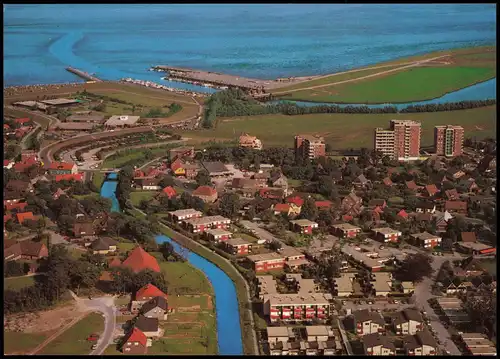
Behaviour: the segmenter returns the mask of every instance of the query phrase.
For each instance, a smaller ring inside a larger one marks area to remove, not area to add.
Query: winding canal
[[[181,253],[187,257],[188,262],[205,274],[211,283],[214,290],[215,296],[216,321],[217,325],[218,355],[243,355],[243,346],[241,332],[239,308],[235,285],[231,279],[219,268],[211,262],[185,248],[165,235],[158,235],[154,238],[158,244],[166,242],[171,243],[175,251]],[[108,175],[101,188],[101,197],[112,199],[112,212],[120,212],[119,203],[115,194],[118,176],[115,172]]]

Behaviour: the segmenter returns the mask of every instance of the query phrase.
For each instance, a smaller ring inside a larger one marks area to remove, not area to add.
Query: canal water
[[[240,316],[236,291],[234,284],[230,278],[219,268],[211,262],[200,256],[190,251],[164,235],[158,235],[154,238],[158,244],[168,242],[172,244],[175,251],[182,254],[187,257],[188,262],[205,274],[211,283],[215,294],[215,301],[218,347],[218,355],[243,355],[243,348],[240,321]],[[111,212],[120,212],[119,204],[115,194],[118,176],[115,172],[108,175],[101,188],[101,197],[110,198],[113,202]]]

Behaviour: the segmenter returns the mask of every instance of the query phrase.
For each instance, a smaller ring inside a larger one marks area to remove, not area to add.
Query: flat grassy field
[[[4,279],[4,290],[8,289],[17,291],[25,287],[28,287],[34,285],[34,276],[23,276],[25,277],[5,278]]]
[[[168,283],[168,295],[199,294],[213,294],[213,288],[205,275],[201,272],[186,262],[168,262],[164,261],[159,263],[162,271]]]
[[[100,334],[104,329],[104,318],[100,315],[102,314],[92,313],[87,316],[71,327],[47,345],[39,354],[55,354],[78,355],[88,355],[91,351],[92,343],[87,341],[86,338],[91,334],[95,333]]]
[[[10,331],[4,331],[4,354],[15,354],[13,353],[21,354],[26,353],[34,349],[44,341],[48,337],[48,333],[41,334],[33,333],[14,332]]]
[[[223,119],[216,129],[188,133],[192,143],[202,143],[210,140],[221,141],[232,140],[241,133],[248,133],[261,139],[265,147],[278,146],[293,147],[293,139],[295,134],[316,134],[324,136],[326,142],[331,144],[334,149],[343,149],[364,147],[373,148],[374,131],[376,127],[388,128],[390,119],[412,120],[422,122],[422,146],[433,145],[433,132],[434,126],[448,124],[460,125],[464,127],[466,137],[476,136],[478,140],[487,137],[496,137],[496,105],[477,109],[427,113],[393,114],[321,114],[292,116],[276,115],[249,116]]]
[[[307,100],[319,102],[358,103],[401,103],[431,99],[440,97],[447,93],[493,78],[496,74],[495,69],[483,67],[414,67],[397,72],[348,83],[308,90],[293,92],[284,98],[292,100]]]
[[[399,103],[426,100],[440,97],[447,93],[496,77],[496,47],[477,47],[444,51],[372,65],[367,69],[343,74],[333,75],[291,86],[272,90],[271,92],[281,95],[283,99],[323,102],[356,103],[384,103],[388,102]],[[404,63],[436,57],[449,53],[450,56],[433,61],[417,67],[403,68],[397,71],[397,67],[404,67]],[[346,83],[335,83],[358,78],[360,80]],[[369,78],[361,79],[365,76],[370,76]],[[320,86],[311,89],[312,86]]]
[[[139,206],[142,200],[149,200],[159,193],[158,191],[135,191],[130,193],[130,199],[133,205],[135,206]]]

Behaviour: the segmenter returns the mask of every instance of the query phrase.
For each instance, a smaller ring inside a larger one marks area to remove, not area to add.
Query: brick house
[[[151,255],[145,251],[140,247],[136,247],[122,263],[122,267],[127,267],[131,269],[135,273],[137,273],[147,269],[151,270],[155,272],[161,272],[160,268],[156,259],[156,258]]]
[[[226,241],[232,237],[232,233],[223,229],[216,228],[214,229],[209,229],[205,231],[206,236],[209,240],[217,242]]]
[[[424,330],[424,323],[423,319],[418,310],[414,309],[406,309],[402,311],[397,313],[392,319],[392,324],[397,335],[401,335],[405,334],[414,335],[419,331]]]
[[[362,340],[364,349],[365,355],[390,356],[395,355],[395,347],[393,343],[389,339],[387,336],[374,333],[376,334],[369,334],[364,336]]]
[[[38,242],[34,242],[30,240],[25,240],[23,241],[16,242],[11,245],[4,247],[4,259],[7,261],[23,259],[30,260],[35,260],[48,257],[48,250],[45,244]]]
[[[426,197],[433,197],[440,192],[436,185],[434,184],[429,184],[424,187],[424,193]]]
[[[84,177],[84,173],[77,173],[73,174],[63,174],[55,175],[54,178],[56,182],[65,181],[70,181],[83,182]]]
[[[356,217],[360,215],[362,211],[363,208],[362,203],[362,199],[354,194],[355,193],[350,193],[350,194],[343,198],[341,202],[341,211],[343,215],[347,215],[349,216]]]
[[[285,257],[277,253],[273,252],[270,253],[254,255],[247,256],[248,261],[250,261],[253,267],[253,269],[256,273],[261,272],[265,272],[271,270],[280,270],[284,268],[285,262]]]
[[[303,234],[312,234],[313,229],[318,228],[318,224],[315,222],[305,219],[301,219],[297,220],[294,220],[290,221],[291,229],[292,231]]]
[[[73,233],[74,237],[78,238],[90,236],[94,236],[96,233],[92,221],[78,221],[74,223],[73,228]]]
[[[400,231],[392,229],[388,227],[383,227],[385,228],[377,228],[372,230],[375,239],[386,243],[389,242],[399,242],[399,237],[403,234]]]
[[[6,211],[10,211],[15,210],[18,212],[23,212],[28,204],[27,202],[17,202],[13,203],[4,203],[4,207]]]
[[[446,201],[445,204],[444,209],[450,213],[456,213],[466,215],[467,213],[467,202],[461,201]]]
[[[49,170],[49,174],[52,175],[74,174],[76,174],[78,170],[78,166],[74,163],[60,162],[52,162],[50,165]]]
[[[259,195],[261,198],[268,199],[273,199],[280,200],[284,198],[286,194],[285,190],[278,188],[264,188],[259,190]]]
[[[162,336],[163,332],[159,325],[159,318],[148,318],[140,314],[136,319],[133,327],[139,329],[148,338],[158,338]]]
[[[192,209],[184,209],[173,211],[168,212],[168,219],[172,222],[181,224],[180,223],[186,220],[193,218],[199,218],[203,216],[203,213],[199,211],[195,210],[191,208]]]
[[[446,199],[450,200],[451,201],[457,200],[461,197],[460,196],[458,192],[454,187],[453,189],[447,190],[445,191],[445,195]]]
[[[168,186],[164,188],[163,189],[160,193],[161,196],[165,196],[169,199],[171,199],[177,196],[177,192],[175,190],[172,186]]]
[[[123,339],[121,346],[121,351],[126,354],[137,354],[141,355],[147,353],[147,349],[148,341],[146,336],[143,332],[138,329],[134,327],[129,332]]]
[[[90,246],[91,249],[93,254],[103,254],[105,255],[112,252],[116,252],[117,248],[117,244],[118,242],[110,238],[98,238],[98,239],[92,242]]]
[[[438,351],[438,345],[436,341],[430,332],[426,330],[422,330],[424,331],[420,331],[414,335],[410,335],[403,338],[404,348],[407,356],[430,356],[437,355]]]
[[[203,200],[203,202],[208,203],[212,203],[216,201],[218,197],[217,191],[213,188],[208,186],[199,186],[196,190],[192,192],[192,196],[197,197]]]
[[[237,237],[238,238],[231,238],[225,241],[224,243],[226,251],[227,251],[232,254],[237,255],[245,255],[251,252],[252,248],[252,243],[245,240]]]
[[[436,210],[436,208],[435,204],[427,201],[421,201],[416,204],[416,212],[419,213],[434,213]]]
[[[142,177],[138,178],[134,178],[134,182],[137,188],[138,188],[142,190],[152,190],[156,191],[161,189],[161,186],[159,186],[159,182],[161,181],[161,177]]]
[[[295,294],[272,294],[263,296],[263,311],[265,316],[269,318],[271,322],[284,321],[310,321],[314,319],[323,320],[329,318],[331,307],[331,295],[322,293],[306,294],[299,293]]]
[[[195,218],[191,218],[183,221],[184,227],[189,231],[193,233],[202,233],[209,229],[226,229],[231,222],[231,220],[221,216],[217,215],[215,216],[211,216]]]
[[[433,235],[427,232],[422,232],[424,233],[419,233],[411,234],[410,237],[414,241],[417,246],[427,249],[431,249],[437,246],[439,246],[442,240],[440,236]]]
[[[372,312],[367,309],[355,311],[352,313],[352,317],[356,334],[362,336],[369,334],[380,333],[385,332],[385,323],[384,319],[380,314],[376,312]]]
[[[157,296],[142,305],[140,312],[147,318],[156,318],[162,320],[167,320],[169,310],[167,301],[165,297],[161,296]]]
[[[25,221],[30,220],[35,221],[36,219],[32,212],[24,212],[22,213],[18,213],[16,214],[16,218],[19,224],[23,224]]]
[[[138,290],[135,294],[134,298],[130,304],[130,311],[133,313],[138,313],[139,311],[145,303],[150,301],[158,297],[164,298],[166,300],[168,299],[166,294],[157,287],[150,283],[149,283]]]
[[[359,227],[352,225],[348,223],[344,223],[340,224],[335,224],[331,226],[331,228],[332,234],[337,236],[340,238],[353,238],[357,236],[361,231],[362,229]]]

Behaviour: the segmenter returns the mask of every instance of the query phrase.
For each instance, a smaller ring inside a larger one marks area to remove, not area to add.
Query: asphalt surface
[[[258,226],[256,223],[245,220],[240,221],[240,222],[246,229],[251,231],[260,239],[261,239],[265,240],[269,242],[274,241],[281,242],[279,243],[284,244],[285,243],[266,230]]]

